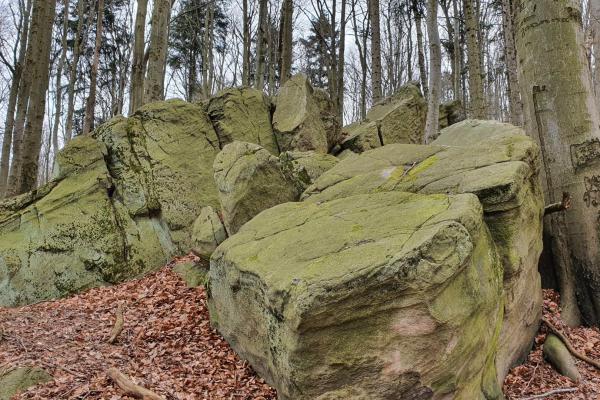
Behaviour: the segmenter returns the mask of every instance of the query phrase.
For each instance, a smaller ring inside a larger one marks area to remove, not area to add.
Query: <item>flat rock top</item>
[[[442,282],[455,274],[473,248],[472,238],[478,235],[482,217],[481,207],[475,195],[420,195],[397,192],[360,195],[324,203],[286,203],[265,211],[248,223],[235,235],[221,245],[212,258],[235,266],[241,274],[259,278],[276,298],[280,291],[291,292],[311,303],[310,299],[327,297],[328,289],[345,285],[359,284],[362,278],[374,283],[373,275],[385,280],[392,276],[402,276],[400,285],[406,288],[418,289]]]

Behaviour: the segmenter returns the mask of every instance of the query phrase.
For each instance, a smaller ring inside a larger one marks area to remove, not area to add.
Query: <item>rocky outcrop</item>
[[[201,211],[199,216],[194,223],[192,227],[192,240],[193,244],[192,251],[197,255],[202,257],[209,258],[218,245],[224,241],[227,237],[227,233],[219,214],[210,206],[206,206]]]
[[[214,178],[218,190],[222,213],[223,221],[229,235],[235,234],[240,228],[244,224],[262,211],[282,203],[290,201],[296,201],[301,193],[302,187],[282,164],[278,158],[272,155],[259,145],[241,142],[234,142],[225,146],[214,161]]]
[[[214,126],[220,141],[221,148],[235,140],[259,144],[272,154],[278,155],[279,151],[273,133],[271,121],[271,103],[264,93],[256,89],[246,87],[226,89],[220,92],[214,97],[209,100],[207,108],[209,116]]]
[[[238,353],[277,389],[280,399],[387,399],[410,398],[497,399],[501,396],[494,365],[497,340],[502,321],[502,268],[491,237],[483,219],[482,207],[475,195],[420,195],[398,192],[388,192],[351,196],[324,202],[286,203],[265,211],[243,226],[240,231],[222,244],[213,255],[209,275],[209,306],[213,323]]]
[[[308,151],[312,150],[322,153],[327,153],[333,146],[337,136],[336,130],[337,126],[334,121],[336,117],[331,115],[332,106],[327,94],[321,91],[315,91],[305,75],[299,74],[288,80],[282,87],[277,97],[275,111],[273,117],[273,128],[280,151]]]
[[[350,149],[356,152],[361,152],[385,145],[396,143],[412,143],[419,144],[423,142],[424,129],[427,110],[427,104],[418,87],[410,84],[399,89],[397,93],[374,105],[367,114],[365,121],[349,125],[342,130],[344,138],[341,145],[343,149]]]
[[[465,111],[461,101],[460,100],[456,100],[441,104],[439,108],[440,109],[439,118],[439,128],[443,129],[455,124],[461,122],[466,119],[465,115]]]
[[[45,370],[35,367],[19,367],[6,372],[0,371],[0,400],[10,400],[16,394],[36,385],[48,382],[52,380],[52,376],[48,374]]]
[[[520,128],[498,122],[467,120],[445,129],[440,137],[429,146],[393,144],[342,161],[319,178],[303,195],[304,200],[311,202],[323,202],[363,193],[394,191],[434,194],[475,193],[483,206],[486,223],[497,246],[504,270],[504,319],[497,360],[498,373],[500,378],[527,353],[538,326],[541,314],[541,287],[537,264],[542,247],[543,196],[539,180],[539,150]]]
[[[281,154],[279,158],[283,164],[284,168],[289,169],[291,172],[302,185],[306,185],[306,187],[314,182],[317,178],[337,164],[339,160],[332,155],[319,153],[312,151],[307,152],[289,151]]]

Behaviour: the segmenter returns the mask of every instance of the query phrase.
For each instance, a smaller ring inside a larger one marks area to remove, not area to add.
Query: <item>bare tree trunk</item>
[[[600,244],[598,215],[600,204],[600,118],[594,99],[590,73],[583,44],[583,34],[581,8],[578,2],[571,0],[529,0],[522,3],[517,13],[517,31],[515,36],[519,59],[519,73],[528,133],[538,140],[542,153],[546,203],[555,203],[561,199],[564,191],[570,193],[573,206],[567,211],[550,215],[549,225],[556,271],[559,276],[563,310],[562,316],[570,324],[578,323],[580,309],[586,323],[597,324],[600,320]]]
[[[280,46],[281,64],[280,76],[281,84],[282,85],[291,77],[291,73],[293,50],[293,0],[283,0],[281,18]]]
[[[475,7],[475,0],[463,0],[465,17],[466,28],[469,77],[470,115],[474,118],[483,119],[487,119],[487,114],[482,76],[481,71],[481,49],[479,43],[478,36],[479,26],[478,13]]]
[[[516,54],[515,45],[513,19],[514,17],[512,0],[502,0],[502,7],[503,27],[505,47],[506,72],[508,88],[507,86],[509,104],[510,122],[514,125],[519,126],[523,126],[523,106],[520,98],[520,94],[518,88],[518,78]]]
[[[345,47],[346,25],[346,0],[342,0],[341,8],[340,29],[340,39],[338,51],[338,60],[337,85],[336,108],[338,112],[338,118],[342,127],[343,123],[344,101],[344,94],[345,54]]]
[[[58,63],[56,76],[55,111],[52,133],[52,141],[54,156],[55,157],[59,150],[58,135],[62,106],[62,77],[67,51],[67,36],[68,32],[69,10],[70,0],[64,0],[63,28],[61,39],[61,55]]]
[[[267,33],[266,31],[268,27],[267,0],[259,0],[259,19],[258,24],[257,47],[257,59],[256,68],[255,87],[260,90],[264,89],[265,62]]]
[[[250,86],[250,45],[251,47],[250,28],[249,13],[248,0],[243,0],[242,2],[243,36],[243,52],[242,59],[243,57],[242,85],[246,86]]]
[[[439,122],[439,109],[441,90],[441,46],[437,22],[437,15],[438,9],[437,0],[427,0],[427,27],[429,38],[430,60],[430,71],[429,75],[430,79],[428,102],[428,110],[426,119],[425,134],[424,140],[426,144],[438,136]]]
[[[164,86],[166,67],[166,60],[168,41],[168,26],[171,4],[171,0],[154,0],[154,7],[152,15],[152,26],[150,34],[150,43],[149,47],[147,71],[146,79],[144,83],[144,96],[143,103],[165,100]]]
[[[367,21],[366,28],[361,32],[359,32],[358,25],[358,18],[356,8],[356,0],[352,0],[352,18],[355,41],[358,50],[361,69],[361,78],[359,106],[361,120],[366,119],[366,90],[368,66],[367,63],[367,44],[370,22],[370,17]]]
[[[145,31],[148,0],[137,0],[137,7],[135,23],[134,40],[132,65],[132,69],[130,89],[130,102],[129,113],[132,114],[143,104],[144,84],[144,71]]]
[[[381,80],[382,75],[381,62],[381,52],[380,29],[380,15],[379,0],[369,0],[370,2],[369,12],[372,26],[371,47],[372,89],[372,94],[373,104],[382,99]]]
[[[453,67],[456,72],[454,76],[453,86],[454,94],[454,100],[462,99],[461,79],[462,73],[463,61],[463,48],[460,39],[460,20],[459,9],[457,2],[460,0],[452,0],[453,4],[454,24],[454,52]]]
[[[39,9],[39,29],[31,36],[30,40],[37,40],[39,44],[33,73],[33,80],[36,84],[31,92],[27,116],[27,120],[24,132],[23,143],[21,175],[17,189],[18,194],[33,190],[36,186],[38,175],[38,161],[41,147],[46,101],[46,93],[49,82],[49,69],[53,22],[55,15],[56,1],[37,0],[34,5],[33,14],[36,14],[36,4]]]
[[[593,71],[594,83],[594,87],[597,100],[600,107],[600,0],[590,0],[589,2],[592,34],[593,42],[593,47],[594,67]]]
[[[97,7],[97,22],[95,44],[92,66],[90,77],[90,91],[86,102],[85,115],[82,134],[85,135],[89,133],[93,128],[94,124],[94,114],[96,101],[97,81],[99,62],[99,56],[102,37],[104,9],[104,0],[98,0]]]
[[[65,136],[65,140],[68,142],[73,136],[74,115],[75,97],[75,87],[77,79],[78,66],[81,53],[81,45],[84,41],[82,37],[85,17],[84,14],[84,0],[78,0],[78,20],[77,31],[74,43],[73,58],[71,65],[68,88],[68,98],[66,123]]]
[[[205,18],[204,34],[202,50],[202,95],[204,99],[209,99],[211,89],[210,85],[209,72],[211,68],[211,64],[210,60],[212,56],[211,33],[213,25],[214,7],[213,3],[209,3],[207,6],[207,10]]]
[[[424,39],[422,29],[422,17],[423,19],[422,11],[419,4],[419,0],[412,0],[412,10],[414,15],[415,21],[416,32],[417,42],[418,64],[421,84],[423,95],[427,97],[429,89],[428,88],[428,81],[427,77],[425,57],[424,52]]]
[[[15,111],[20,87],[22,86],[22,82],[23,70],[28,42],[29,19],[32,4],[32,0],[28,0],[26,6],[21,10],[22,16],[19,37],[19,52],[12,79],[8,103],[6,112],[5,129],[3,138],[2,151],[0,162],[0,199],[4,196],[7,188],[9,168],[10,164],[10,154],[12,143],[15,118]]]

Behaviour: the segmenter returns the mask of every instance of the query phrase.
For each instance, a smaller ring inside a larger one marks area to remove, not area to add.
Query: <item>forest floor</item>
[[[169,399],[205,399],[209,400],[242,399],[271,400],[276,398],[276,392],[253,372],[250,366],[238,358],[221,336],[210,327],[204,288],[189,288],[172,269],[175,264],[190,259],[183,256],[159,271],[141,279],[110,287],[96,288],[70,298],[36,304],[18,308],[0,308],[0,373],[12,367],[33,365],[45,368],[55,379],[18,395],[15,399],[130,399],[107,377],[107,369],[115,367],[139,384]],[[576,361],[583,380],[577,384],[558,374],[543,359],[541,347],[547,333],[543,324],[535,340],[535,346],[526,363],[513,369],[503,385],[507,400],[522,400],[557,389],[574,391],[543,397],[547,399],[600,399],[600,372],[584,362]],[[560,319],[558,295],[552,291],[544,291],[544,316],[565,332],[577,350],[595,359],[600,359],[600,331],[596,328],[566,328]],[[120,303],[124,305],[124,328],[113,345],[106,342],[115,324],[115,316]]]

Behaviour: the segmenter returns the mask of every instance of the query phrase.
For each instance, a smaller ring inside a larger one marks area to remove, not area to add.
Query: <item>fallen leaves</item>
[[[583,361],[576,360],[577,367],[582,376],[582,381],[578,384],[561,375],[545,362],[542,355],[542,346],[548,332],[548,328],[543,323],[535,339],[534,348],[525,363],[512,369],[504,382],[504,392],[508,400],[513,400],[531,398],[536,395],[553,391],[559,389],[567,389],[572,388],[577,390],[570,392],[557,392],[545,398],[556,400],[563,399],[582,399],[591,400],[600,399],[600,371]],[[544,299],[543,316],[554,326],[564,332],[576,350],[590,358],[600,361],[600,330],[596,328],[587,328],[583,327],[573,328],[566,327],[560,317],[559,294],[552,290],[544,290]]]
[[[206,304],[206,295],[203,288],[189,289],[172,270],[173,263],[161,270],[142,279],[111,287],[93,289],[70,298],[17,308],[0,308],[0,329],[3,333],[0,348],[0,365],[13,366],[35,365],[43,368],[53,375],[54,380],[17,395],[17,399],[129,399],[107,376],[108,368],[117,368],[138,384],[169,400],[215,399],[247,399],[268,400],[276,398],[275,391],[253,372],[247,363],[239,359],[220,335],[210,326]],[[117,304],[124,304],[123,327],[113,345],[107,342],[115,325],[115,310]]]

